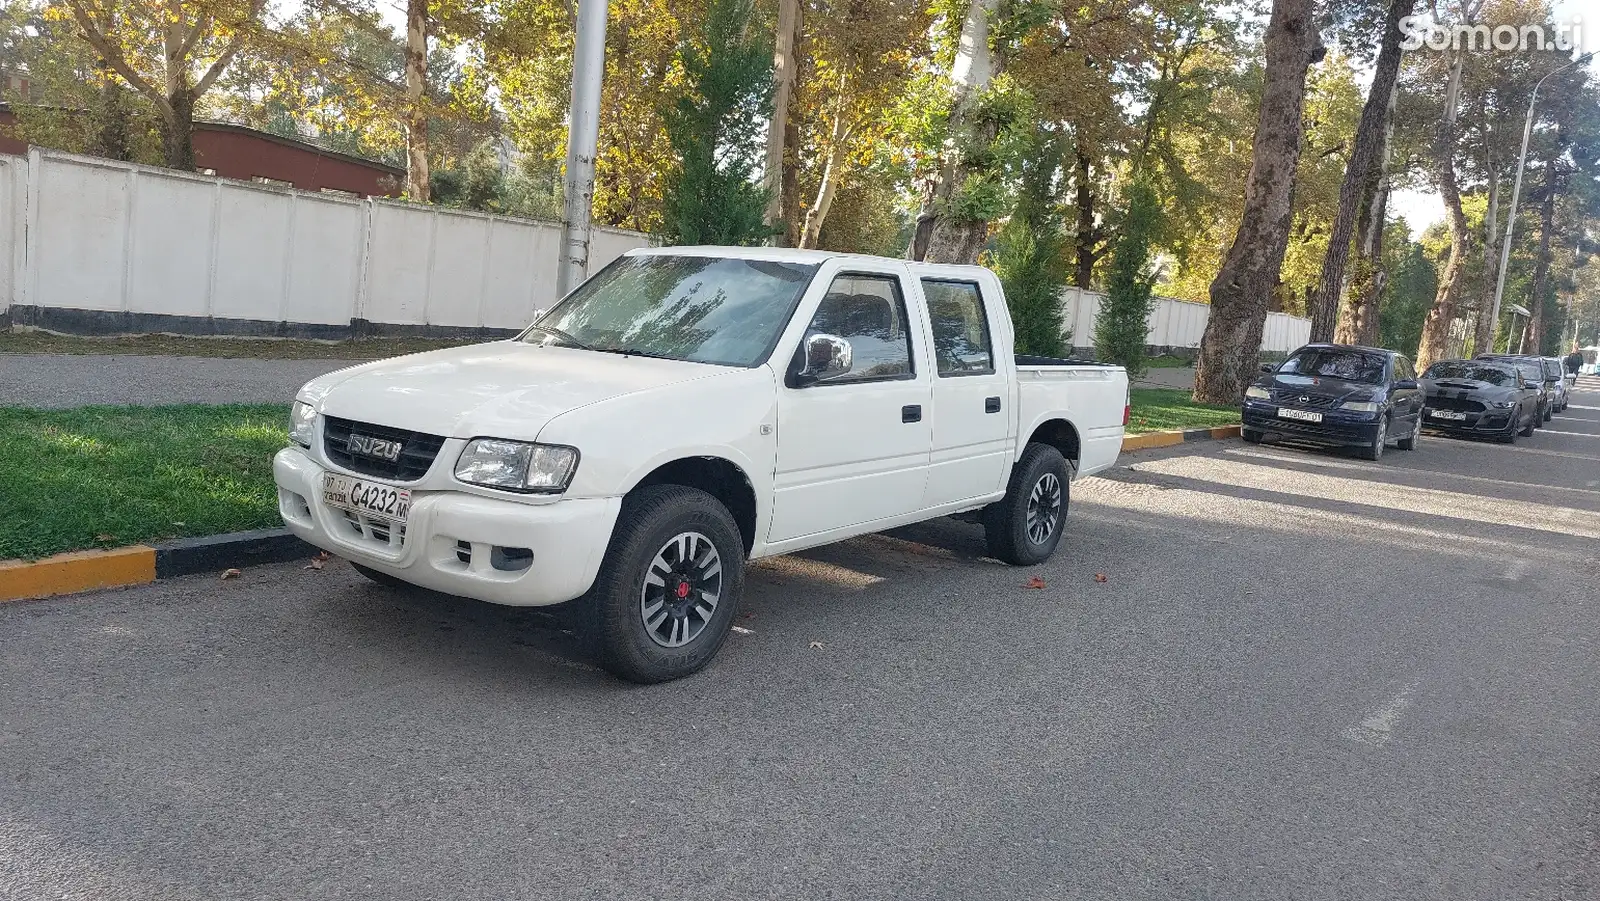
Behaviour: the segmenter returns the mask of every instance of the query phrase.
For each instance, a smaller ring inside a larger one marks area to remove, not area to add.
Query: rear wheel
[[[1370,444],[1362,449],[1362,456],[1369,460],[1376,461],[1382,458],[1388,439],[1388,417],[1383,417],[1379,419],[1375,434]]]
[[[689,676],[711,662],[727,635],[742,594],[745,560],[743,539],[727,507],[706,492],[674,484],[644,488],[625,500],[596,582],[586,597],[592,622],[591,642],[601,665],[617,677],[645,685]]]
[[[1058,545],[1069,500],[1069,486],[1066,459],[1054,446],[1031,442],[1013,468],[1006,496],[983,510],[986,538],[991,554],[1002,561],[1016,565],[1034,565],[1047,559]]]

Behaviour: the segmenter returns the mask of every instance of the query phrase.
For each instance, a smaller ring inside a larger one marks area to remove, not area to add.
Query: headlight
[[[303,447],[309,448],[312,444],[314,425],[317,414],[314,408],[308,404],[296,401],[291,408],[289,428],[289,436],[291,441]]]
[[[1341,409],[1349,411],[1374,413],[1379,411],[1382,405],[1379,402],[1369,401],[1358,402],[1352,401],[1341,403]]]
[[[1255,399],[1270,399],[1271,394],[1268,388],[1256,385],[1252,385],[1245,390],[1245,397]]]
[[[529,443],[490,438],[480,438],[470,441],[458,460],[455,469],[455,477],[466,483],[520,492],[558,493],[566,489],[575,471],[579,456],[578,451],[571,447]]]
[[[1506,401],[1492,401],[1489,405],[1494,408],[1501,409],[1507,409],[1515,406],[1515,401]]]

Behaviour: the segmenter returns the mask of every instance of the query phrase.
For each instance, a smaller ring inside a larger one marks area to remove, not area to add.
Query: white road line
[[[1366,464],[1332,460],[1307,454],[1294,455],[1250,449],[1233,448],[1222,451],[1233,456],[1275,460],[1299,465],[1377,473],[1392,475],[1401,473],[1453,479],[1496,485],[1520,487],[1557,492],[1600,493],[1580,488],[1511,481],[1503,479],[1482,477],[1431,469],[1403,468],[1380,464]],[[1600,480],[1591,480],[1586,483],[1588,489],[1600,486]]]
[[[1517,558],[1512,560],[1506,571],[1504,578],[1509,581],[1520,581],[1530,568],[1529,564],[1523,559]]]
[[[1411,702],[1411,696],[1418,683],[1413,680],[1385,704],[1377,708],[1355,725],[1344,730],[1342,734],[1347,739],[1374,747],[1380,747],[1387,744],[1400,717]]]

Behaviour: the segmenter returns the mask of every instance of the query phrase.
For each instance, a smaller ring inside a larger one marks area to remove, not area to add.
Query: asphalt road
[[[982,559],[978,529],[948,520],[757,565],[740,627],[714,666],[689,680],[647,689],[620,684],[575,658],[573,642],[536,615],[371,586],[342,563],[318,571],[287,565],[61,600],[0,605],[0,897],[23,899],[767,899],[1595,899],[1600,893],[1600,391],[1593,384],[1552,427],[1513,447],[1432,437],[1375,465],[1335,454],[1212,441],[1128,456],[1109,476],[1077,484],[1063,551],[1046,566],[1019,571]]]
[[[0,354],[0,404],[42,408],[65,408],[96,404],[132,405],[258,403],[283,403],[286,407],[303,384],[319,375],[358,364],[352,361],[307,360],[235,359],[172,356],[37,354]]]

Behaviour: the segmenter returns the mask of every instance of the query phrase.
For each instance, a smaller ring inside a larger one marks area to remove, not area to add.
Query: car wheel
[[[1241,429],[1241,439],[1247,443],[1258,444],[1263,440],[1263,433],[1253,430]]]
[[[1540,420],[1537,409],[1534,414],[1528,418],[1526,425],[1521,428],[1520,435],[1524,437],[1532,437],[1536,428],[1538,427]],[[1517,429],[1514,424],[1513,430]]]
[[[1422,430],[1422,420],[1420,415],[1419,415],[1409,436],[1398,441],[1396,445],[1398,449],[1405,451],[1411,451],[1415,450]]]
[[[1069,499],[1069,484],[1066,460],[1056,447],[1039,443],[1030,443],[1013,469],[1005,497],[984,509],[984,522],[986,539],[991,554],[1002,561],[1015,565],[1034,565],[1049,558],[1059,543]]]
[[[360,564],[352,562],[351,566],[360,574],[372,582],[387,588],[399,590],[413,589],[415,586],[389,574],[381,572]]]
[[[1553,408],[1547,407],[1544,412],[1542,418],[1543,422],[1548,422],[1552,420],[1553,416]]]
[[[598,575],[587,596],[593,648],[602,667],[620,678],[645,685],[689,676],[710,662],[727,636],[742,593],[746,549],[736,523],[724,505],[706,492],[674,484],[645,487],[625,499]]]
[[[1374,437],[1370,445],[1362,449],[1362,456],[1369,460],[1377,461],[1381,458],[1388,440],[1388,417],[1381,417]]]

